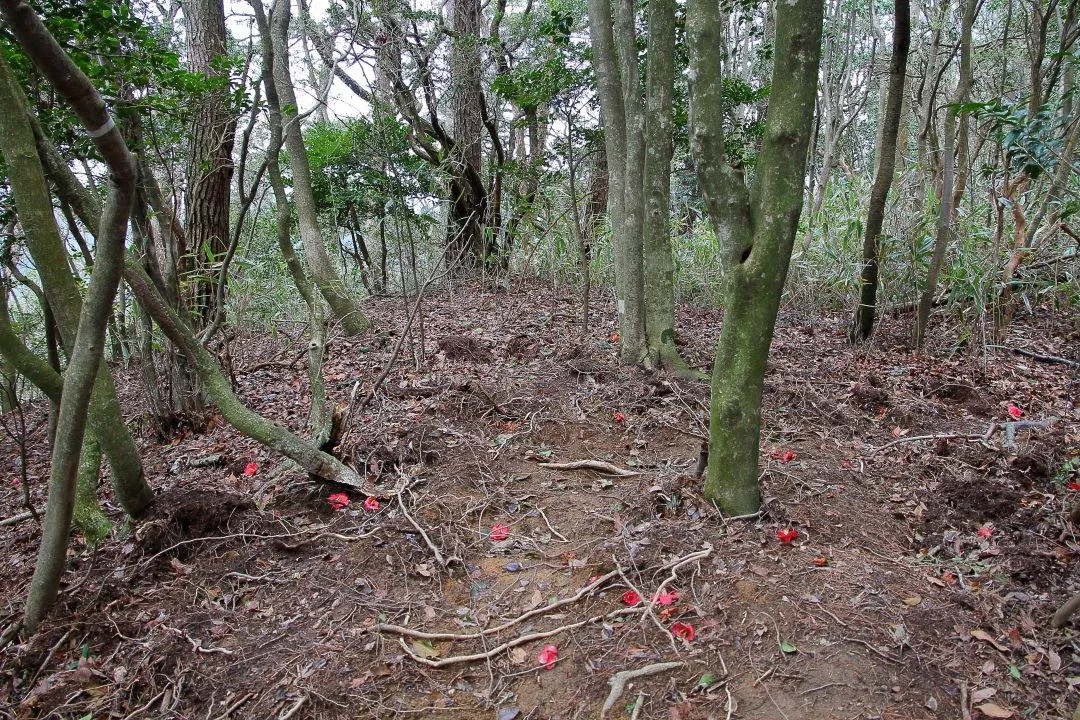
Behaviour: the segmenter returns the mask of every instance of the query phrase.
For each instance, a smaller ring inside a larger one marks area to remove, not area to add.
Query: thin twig
[[[463,564],[462,558],[455,556],[445,557],[441,551],[432,541],[426,532],[410,515],[402,498],[404,491],[408,489],[407,479],[406,483],[400,492],[395,496],[403,515],[418,532],[434,555],[437,562],[444,568],[449,568],[450,564],[455,561],[459,564]]]
[[[229,715],[239,707],[249,701],[256,694],[253,692],[249,692],[241,697],[225,709],[215,720],[226,720]]]
[[[660,621],[653,612],[655,601],[648,598],[644,597],[640,590],[634,585],[620,568],[619,574],[623,582],[641,599],[646,615],[660,631],[668,637],[671,648],[678,654],[678,646],[675,637]],[[654,597],[660,593],[659,589],[653,596]]]
[[[308,701],[308,695],[302,695],[286,713],[280,716],[279,720],[288,720],[297,714],[303,705]]]

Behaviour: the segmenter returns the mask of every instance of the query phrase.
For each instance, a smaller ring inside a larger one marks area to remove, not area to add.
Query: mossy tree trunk
[[[76,280],[70,269],[67,253],[56,224],[53,208],[23,94],[6,63],[0,58],[0,82],[3,148],[11,169],[10,178],[30,253],[34,261],[63,343],[69,357],[73,357],[83,300]],[[124,421],[110,373],[103,364],[95,364],[96,379],[90,403],[90,426],[110,461],[112,483],[119,503],[133,518],[141,515],[153,500],[153,492],[146,482],[138,451]],[[27,374],[28,378],[36,383],[34,376]]]
[[[821,45],[824,0],[796,0],[776,5],[775,53],[768,113],[753,188],[748,189],[741,173],[727,162],[724,151],[722,79],[717,53],[722,44],[723,25],[719,9],[713,0],[690,0],[687,12],[687,33],[690,56],[691,101],[691,140],[707,208],[720,244],[721,260],[726,270],[724,318],[711,380],[710,448],[705,493],[723,512],[737,515],[757,512],[762,501],[758,477],[762,387],[774,327],[802,206],[807,150],[812,129]]]
[[[50,488],[41,544],[25,607],[23,625],[32,634],[55,602],[66,557],[75,499],[76,480],[89,406],[104,347],[106,326],[120,278],[128,220],[135,186],[136,165],[98,92],[47,31],[38,15],[22,0],[2,0],[0,7],[19,44],[61,97],[70,103],[109,169],[109,191],[98,230],[93,272],[81,311],[65,377],[50,472]],[[0,101],[7,117],[4,130],[6,156],[12,168],[12,179],[19,175],[42,191],[47,191],[22,95],[8,71],[2,81],[4,97]],[[15,191],[17,205],[20,191]]]
[[[610,178],[608,213],[612,224],[622,361],[687,370],[674,345],[674,271],[670,242],[670,172],[673,149],[672,93],[674,85],[675,3],[669,0],[659,0],[648,7],[648,52],[645,70],[646,81],[643,93],[636,35],[635,4],[630,0],[590,0],[589,7],[594,66],[597,76]]]

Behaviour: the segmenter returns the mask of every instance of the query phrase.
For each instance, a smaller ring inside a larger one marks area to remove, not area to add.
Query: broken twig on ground
[[[676,669],[685,665],[680,661],[674,661],[649,665],[638,669],[619,671],[609,679],[610,691],[600,711],[600,717],[604,718],[613,707],[625,691],[627,683],[636,678],[645,677]]]
[[[607,462],[595,460],[579,460],[562,463],[539,463],[540,467],[557,470],[591,470],[606,474],[615,475],[621,477],[630,477],[639,475],[640,473],[630,470],[624,469]]]

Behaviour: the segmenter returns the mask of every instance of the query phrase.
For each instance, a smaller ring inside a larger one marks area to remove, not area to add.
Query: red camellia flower
[[[377,498],[370,496],[365,499],[363,505],[364,509],[370,511],[376,511],[380,508],[380,504]]]
[[[496,523],[491,526],[489,538],[494,541],[499,541],[506,540],[509,535],[509,528],[507,525],[500,523]]]
[[[546,644],[537,657],[538,662],[544,666],[548,670],[553,669],[558,658],[558,647],[552,644]]]
[[[779,530],[775,534],[782,544],[790,544],[798,535],[797,530],[790,528],[787,529]]]
[[[243,471],[244,476],[251,476],[256,474],[258,468],[257,463],[253,462],[248,462]]]
[[[1080,482],[1073,481],[1069,481],[1067,485],[1068,490],[1075,491],[1080,490]]]
[[[679,596],[678,592],[672,591],[668,592],[661,592],[655,593],[652,597],[652,602],[661,605],[670,605],[676,602]]]
[[[1023,414],[1023,410],[1014,404],[1008,404],[1007,411],[1010,417],[1014,419],[1019,419]]]
[[[334,510],[339,510],[349,506],[351,502],[348,496],[344,493],[336,493],[328,496],[327,500]]]
[[[625,422],[625,415],[621,412],[614,412],[613,418],[616,423],[621,423]]]
[[[828,559],[823,556],[818,556],[814,558],[813,563],[816,567],[827,567],[829,563]]]
[[[990,538],[993,533],[993,527],[989,525],[983,525],[977,532],[978,536],[984,538]]]
[[[674,635],[689,642],[694,640],[695,630],[691,624],[679,621],[672,624],[671,630]]]
[[[637,605],[642,601],[638,593],[632,590],[628,590],[622,595],[622,599],[625,604],[632,607]]]

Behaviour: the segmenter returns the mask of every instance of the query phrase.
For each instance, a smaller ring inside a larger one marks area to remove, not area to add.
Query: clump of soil
[[[448,359],[476,362],[489,362],[493,359],[490,350],[474,337],[467,335],[452,335],[438,340],[438,348],[445,354]]]
[[[156,499],[148,516],[139,527],[136,535],[143,552],[148,555],[154,554],[182,540],[220,534],[228,530],[231,524],[253,508],[254,504],[250,498],[239,494],[222,491],[195,489],[187,489],[180,487],[165,492]]]

